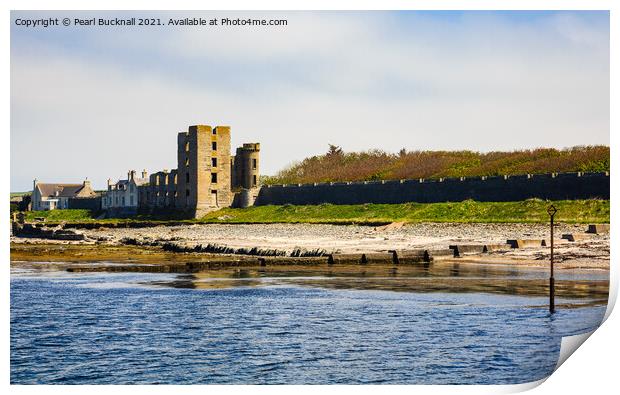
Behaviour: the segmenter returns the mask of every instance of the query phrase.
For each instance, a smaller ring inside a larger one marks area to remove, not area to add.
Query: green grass
[[[71,221],[75,222],[84,221],[91,221],[96,220],[90,210],[82,209],[66,209],[64,210],[36,211],[29,211],[25,213],[27,221],[32,221],[36,218],[45,218],[49,222]]]
[[[552,202],[558,210],[555,221],[569,223],[610,223],[610,200],[571,200],[550,202],[536,199],[517,202],[485,202],[467,201],[451,203],[429,203],[338,205],[329,204],[297,206],[293,205],[271,206],[257,206],[244,209],[226,208],[213,212],[198,220],[182,220],[188,223],[315,223],[348,224],[354,223],[367,224],[397,222],[401,221],[411,223],[430,222],[479,223],[548,223],[547,208]],[[139,215],[126,219],[96,219],[95,215],[88,210],[54,210],[46,211],[26,212],[26,219],[31,222],[37,217],[44,217],[48,223],[69,222],[81,222],[120,223],[136,221],[151,221],[161,223],[169,221],[180,222],[181,218],[176,215],[162,216]]]
[[[26,221],[35,221],[35,219],[44,218],[47,223],[54,223],[65,222],[72,223],[81,222],[79,223],[92,222],[107,224],[144,221],[165,223],[169,221],[180,222],[178,221],[195,223],[195,220],[191,220],[185,219],[178,213],[173,212],[169,214],[146,215],[142,214],[132,216],[128,218],[108,218],[98,219],[99,214],[86,209],[60,209],[62,210],[40,211],[30,211],[26,212]]]
[[[519,202],[483,202],[467,201],[452,203],[433,203],[429,204],[417,203],[395,204],[335,205],[330,204],[298,206],[291,205],[275,206],[259,206],[242,209],[227,208],[211,213],[198,221],[204,223],[383,223],[404,221],[409,223],[430,222],[481,223],[543,223],[549,220],[546,210],[551,202],[533,199]],[[608,223],[610,216],[609,200],[575,200],[552,202],[558,210],[555,218],[557,222],[580,223]]]

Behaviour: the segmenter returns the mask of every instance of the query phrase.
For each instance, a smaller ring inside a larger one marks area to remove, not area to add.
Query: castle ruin
[[[260,143],[246,143],[236,149],[235,155],[231,155],[231,132],[228,126],[195,125],[177,135],[177,169],[166,169],[150,175],[146,184],[145,174],[138,180],[133,172],[128,173],[128,182],[119,181],[120,187],[110,188],[102,197],[102,207],[110,217],[132,212],[135,200],[131,196],[133,182],[138,190],[138,212],[169,214],[173,212],[181,213],[188,217],[199,218],[212,211],[227,207],[243,207],[267,205],[365,204],[370,203],[379,204],[456,202],[471,199],[477,201],[518,201],[535,198],[553,200],[594,199],[609,199],[610,193],[609,173],[597,173],[531,174],[516,176],[473,177],[404,180],[390,180],[277,185],[260,186]]]
[[[170,211],[172,209],[185,213],[190,217],[199,218],[211,211],[230,206],[243,207],[252,206],[259,190],[259,163],[260,143],[247,143],[236,149],[236,155],[231,156],[230,126],[221,126],[195,125],[189,127],[187,132],[180,132],[177,137],[177,168],[172,170],[164,170],[150,175],[148,185],[140,187],[139,205],[142,212]]]

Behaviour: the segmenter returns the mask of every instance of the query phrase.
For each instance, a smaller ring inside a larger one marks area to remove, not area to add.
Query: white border
[[[295,1],[267,0],[259,2],[248,0],[235,0],[224,2],[189,0],[165,1],[158,0],[146,1],[129,0],[91,1],[62,0],[52,3],[48,0],[28,1],[3,1],[5,12],[2,22],[2,50],[5,55],[10,55],[10,10],[217,10],[343,10],[347,9],[376,10],[384,9],[457,10],[611,10],[611,109],[619,108],[617,102],[618,82],[613,70],[618,70],[618,40],[619,6],[616,0],[457,0],[390,0],[382,1],[360,0],[355,2],[318,0],[314,1],[300,0]],[[535,383],[512,386],[323,386],[268,386],[256,387],[228,386],[10,386],[9,351],[9,288],[10,284],[8,258],[2,283],[3,287],[2,309],[5,319],[2,328],[2,350],[4,357],[1,372],[4,386],[13,393],[90,393],[127,392],[156,394],[174,392],[202,393],[206,391],[213,393],[239,393],[249,391],[266,394],[294,392],[298,394],[315,392],[370,393],[383,392],[396,393],[415,392],[452,394],[456,391],[462,394],[508,393],[526,390],[537,386],[545,380]],[[616,354],[618,350],[620,326],[617,312],[588,340],[587,346],[583,347],[541,386],[535,389],[536,393],[549,393],[578,394],[597,392],[608,393],[617,387]],[[1,137],[3,154],[1,158],[4,169],[10,169],[10,90],[5,88],[2,100],[2,113],[5,127]],[[616,256],[612,252],[609,316],[617,295],[618,278]],[[613,133],[618,131],[617,115],[611,111],[611,128],[612,163],[616,163],[617,153],[614,147],[617,139]],[[9,256],[8,220],[1,229],[0,245],[5,258]],[[5,56],[2,63],[4,86],[10,87],[10,56]],[[9,171],[5,170],[2,186],[5,198],[10,192]],[[615,174],[612,170],[612,202],[617,194]],[[0,205],[2,218],[9,219],[8,204]],[[612,243],[614,251],[618,237],[612,231]],[[612,223],[617,223],[616,211],[612,210]]]

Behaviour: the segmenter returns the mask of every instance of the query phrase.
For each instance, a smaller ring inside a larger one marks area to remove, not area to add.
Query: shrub
[[[505,175],[536,174],[556,172],[597,172],[610,171],[610,148],[606,146],[579,146],[559,150],[551,148],[544,148],[506,152],[494,152],[484,153],[469,151],[407,151],[403,149],[397,155],[378,150],[372,150],[361,152],[345,152],[338,146],[330,145],[328,152],[323,155],[313,156],[292,164],[273,176],[260,178],[265,184],[274,184],[377,180],[382,179],[412,179],[423,178],[430,179],[444,177],[472,177]]]

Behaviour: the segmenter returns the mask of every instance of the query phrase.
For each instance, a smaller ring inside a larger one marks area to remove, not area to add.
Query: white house
[[[102,194],[102,209],[107,211],[115,215],[120,214],[124,215],[137,213],[139,193],[138,187],[149,183],[147,171],[143,170],[141,178],[136,177],[136,171],[132,170],[128,172],[127,179],[123,180],[119,180],[113,184],[110,178],[108,181],[108,190]]]
[[[33,183],[32,204],[32,210],[36,211],[60,209],[65,209],[69,208],[69,200],[75,198],[90,198],[97,195],[91,186],[90,181],[86,180],[80,184],[41,183],[35,179]]]

